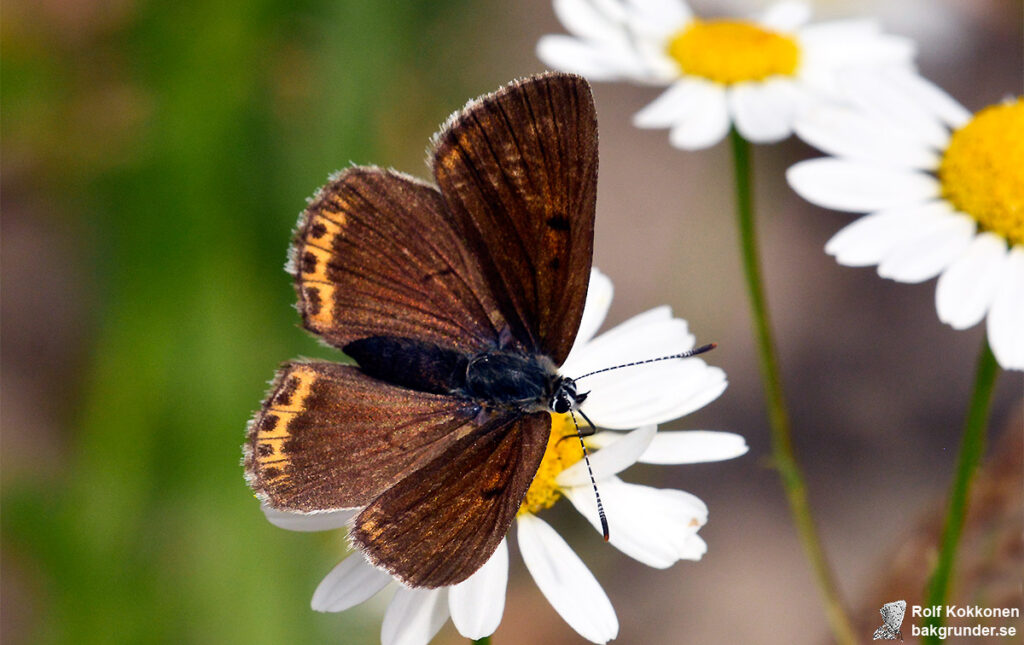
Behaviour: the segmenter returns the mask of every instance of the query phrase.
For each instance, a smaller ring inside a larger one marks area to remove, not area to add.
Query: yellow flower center
[[[976,219],[981,229],[1001,235],[1012,244],[1024,244],[1024,98],[1014,101],[988,107],[978,112],[965,126],[954,132],[944,154],[938,171],[943,196],[960,211]]]
[[[584,457],[570,416],[566,414],[553,414],[551,431],[544,456],[532,483],[520,507],[518,514],[531,513],[535,514],[544,509],[549,508],[561,497],[561,492],[555,482],[557,475]]]
[[[730,84],[746,81],[762,80],[772,75],[794,75],[798,65],[800,52],[797,42],[792,38],[746,22],[727,20],[700,21],[694,19],[688,26],[670,39],[667,54],[676,61],[683,73],[701,77],[723,84]]]

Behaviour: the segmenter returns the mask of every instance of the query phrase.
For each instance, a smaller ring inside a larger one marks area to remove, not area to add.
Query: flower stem
[[[927,606],[944,605],[947,599],[961,533],[964,525],[971,484],[984,451],[986,437],[985,432],[988,420],[994,385],[999,369],[986,338],[977,361],[974,389],[968,410],[964,431],[960,446],[954,479],[951,489],[938,559],[927,588]],[[942,626],[942,616],[940,611],[938,616],[927,619],[925,625]],[[939,643],[938,637],[925,636],[924,643]]]
[[[491,645],[491,637],[487,636],[479,639],[474,640],[471,642],[475,645]]]
[[[794,523],[822,594],[830,627],[837,642],[843,645],[854,645],[858,642],[843,604],[832,572],[820,543],[812,516],[802,472],[796,458],[792,442],[789,418],[787,413],[764,294],[754,222],[752,190],[752,168],[749,143],[733,128],[730,133],[735,172],[737,207],[744,270],[754,323],[761,377],[763,383],[770,424],[773,458],[787,496]]]

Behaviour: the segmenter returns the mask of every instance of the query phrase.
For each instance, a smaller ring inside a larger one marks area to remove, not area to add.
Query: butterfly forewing
[[[340,349],[353,340],[376,336],[411,337],[464,351],[479,351],[495,344],[505,322],[475,260],[470,255],[437,189],[395,172],[371,167],[355,167],[344,171],[317,194],[300,221],[292,251],[299,308],[306,327]]]
[[[548,74],[517,82],[474,102],[451,119],[448,126],[436,136],[433,163],[435,177],[450,211],[463,224],[466,243],[475,252],[514,336],[530,351],[539,351],[560,365],[572,347],[582,314],[591,262],[598,159],[596,116],[589,86],[583,78],[562,74]]]
[[[309,512],[361,507],[373,501],[382,492],[441,453],[474,428],[470,423],[479,410],[465,400],[397,387],[372,378],[353,367],[323,362],[297,362],[282,366],[268,396],[250,426],[245,452],[245,472],[254,491],[276,509]]]
[[[411,477],[400,482],[383,494],[357,516],[352,533],[353,541],[373,563],[383,567],[411,586],[436,587],[455,584],[467,578],[490,558],[511,524],[544,454],[551,423],[550,414],[542,412],[524,416],[510,415],[495,417],[458,442]]]

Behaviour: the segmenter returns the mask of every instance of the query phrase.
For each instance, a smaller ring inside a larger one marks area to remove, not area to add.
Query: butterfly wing
[[[884,604],[880,611],[885,625],[895,632],[900,630],[904,618],[906,607],[906,601],[900,600]]]
[[[527,351],[540,351],[561,365],[575,339],[586,295],[591,264],[598,160],[596,114],[588,83],[580,77],[551,72],[513,83],[495,93],[476,100],[454,116],[436,137],[432,168],[449,210],[462,223],[466,242],[479,260],[513,336]]]
[[[873,640],[896,640],[897,636],[887,626],[883,625],[875,630],[873,637]]]
[[[495,344],[505,323],[490,289],[436,188],[397,172],[371,167],[353,167],[340,173],[318,192],[300,219],[291,252],[299,309],[305,327],[339,349],[356,340],[377,336],[413,338],[473,354]]]
[[[536,472],[545,451],[551,423],[550,414],[542,412],[524,416],[510,415],[495,417],[457,442],[411,477],[396,484],[357,515],[351,535],[354,544],[360,548],[370,561],[384,568],[410,586],[435,587],[455,584],[467,578],[489,559],[506,533]]]
[[[473,404],[453,397],[431,394],[394,386],[369,377],[356,368],[324,362],[297,362],[284,365],[275,379],[269,395],[251,423],[244,452],[246,478],[257,495],[275,509],[310,512],[363,507],[403,477],[431,461],[476,427],[472,422],[479,411]]]

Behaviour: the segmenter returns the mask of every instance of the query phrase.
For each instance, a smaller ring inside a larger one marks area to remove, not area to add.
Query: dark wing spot
[[[547,219],[546,223],[549,228],[559,231],[570,231],[570,222],[568,218],[562,215],[556,215]]]
[[[260,424],[260,429],[266,432],[271,432],[276,426],[279,419],[278,415],[269,414],[264,417]]]
[[[264,479],[271,480],[275,479],[281,476],[282,472],[279,468],[275,467],[268,467],[263,472]]]
[[[278,392],[274,399],[274,405],[287,406],[291,403],[291,398],[300,384],[300,379],[293,377],[288,379],[282,388]]]
[[[306,311],[308,315],[315,316],[320,312],[322,304],[318,288],[314,287],[307,287],[305,290],[306,302],[307,300]]]
[[[316,222],[310,229],[310,237],[314,239],[318,239],[322,237],[327,231],[326,226],[321,222]]]
[[[302,271],[305,273],[315,273],[317,264],[317,257],[312,252],[306,251],[302,257]]]
[[[260,443],[257,449],[260,456],[265,457],[273,455],[275,451],[273,444],[267,443]]]

